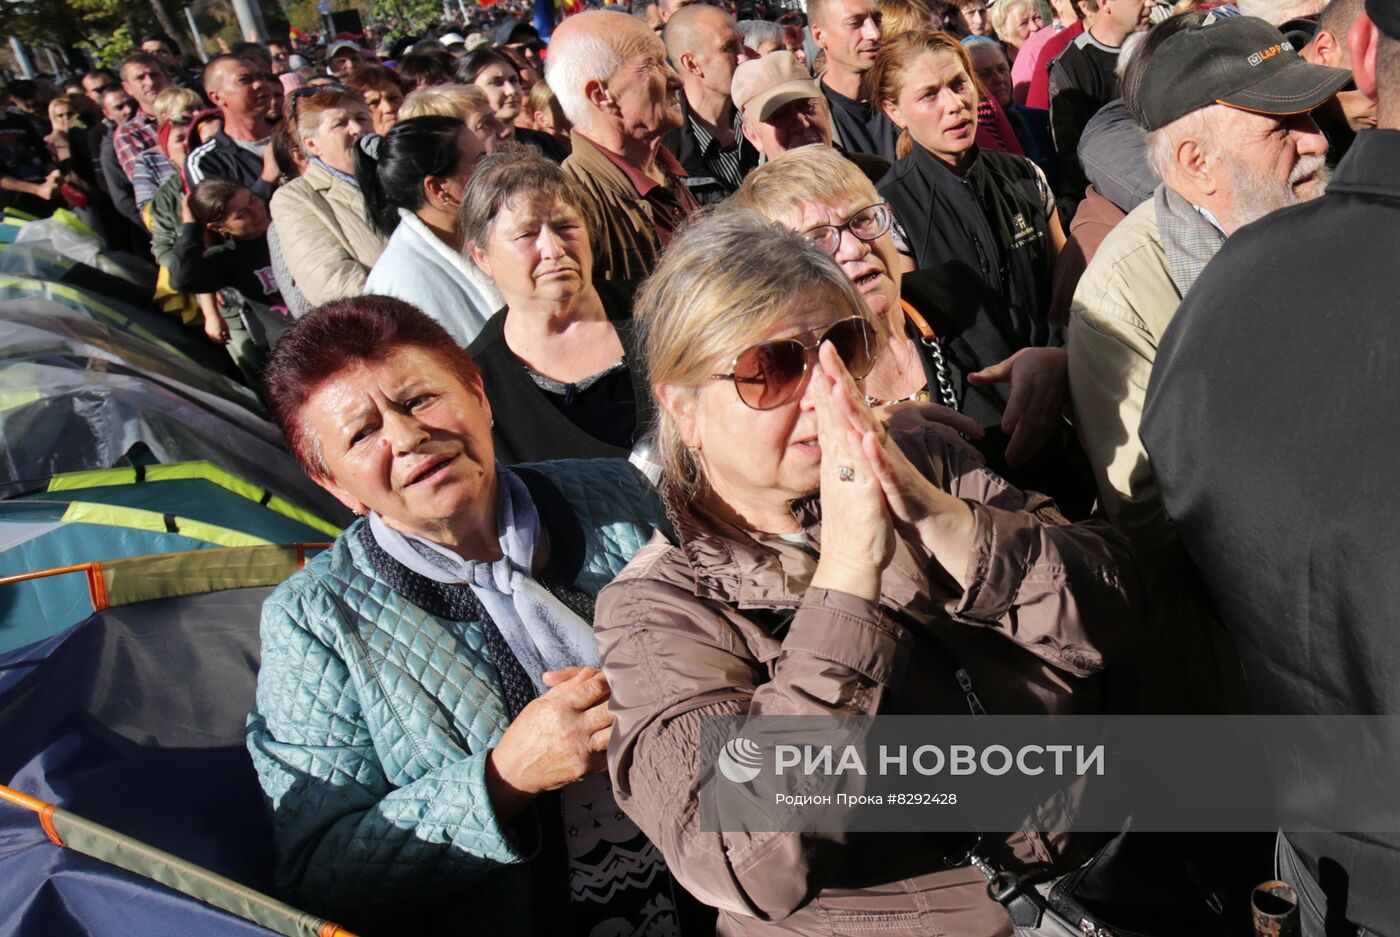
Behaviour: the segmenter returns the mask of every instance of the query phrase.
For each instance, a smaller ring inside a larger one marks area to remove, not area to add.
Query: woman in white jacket
[[[493,282],[463,254],[458,214],[465,185],[485,151],[480,141],[456,118],[425,116],[401,121],[383,137],[365,141],[356,151],[356,169],[372,225],[390,240],[365,282],[364,293],[389,295],[411,303],[441,323],[463,347],[471,343],[485,322],[504,304]]]

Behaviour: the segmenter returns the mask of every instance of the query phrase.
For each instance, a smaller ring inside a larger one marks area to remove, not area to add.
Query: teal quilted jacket
[[[375,924],[391,934],[416,911],[440,905],[435,919],[450,921],[454,933],[530,933],[532,908],[538,905],[526,867],[541,850],[539,817],[529,810],[506,829],[497,824],[483,776],[485,759],[508,725],[508,711],[480,623],[444,621],[407,602],[378,577],[365,552],[358,522],[266,600],[262,616],[262,662],[246,739],[273,816],[279,888],[295,904],[349,926]],[[644,478],[623,460],[569,460],[525,466],[552,482],[575,514],[583,533],[583,557],[574,587],[595,596],[657,529],[669,529],[660,501]]]

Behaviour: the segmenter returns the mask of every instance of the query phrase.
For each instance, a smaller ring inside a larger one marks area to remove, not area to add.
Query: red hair
[[[310,312],[285,331],[274,348],[263,376],[265,397],[291,451],[307,474],[319,478],[330,477],[320,453],[319,441],[311,437],[301,417],[306,401],[320,386],[351,365],[364,362],[380,362],[402,347],[417,347],[434,355],[467,385],[479,381],[480,372],[472,358],[438,322],[408,302],[382,295],[368,295],[326,303]]]

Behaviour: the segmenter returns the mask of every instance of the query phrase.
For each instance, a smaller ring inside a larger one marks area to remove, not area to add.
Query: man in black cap
[[[1168,513],[1239,645],[1253,704],[1261,714],[1400,715],[1400,543],[1395,441],[1400,438],[1400,343],[1396,339],[1396,304],[1400,282],[1395,245],[1400,242],[1400,1],[1369,0],[1348,35],[1356,87],[1377,101],[1378,129],[1359,134],[1321,199],[1280,212],[1232,237],[1197,282],[1161,346],[1141,429]],[[1400,934],[1400,834],[1389,832],[1288,833],[1279,837],[1279,875],[1300,891],[1303,935]],[[1363,763],[1338,763],[1328,781],[1345,797]]]
[[[1138,206],[1105,238],[1078,284],[1072,305],[1068,347],[1071,395],[1080,436],[1098,482],[1101,501],[1111,522],[1131,540],[1149,590],[1155,636],[1171,644],[1150,649],[1151,670],[1141,682],[1150,706],[1213,712],[1239,700],[1238,665],[1206,601],[1202,601],[1155,489],[1152,469],[1138,440],[1138,425],[1158,342],[1201,271],[1235,230],[1272,210],[1320,195],[1325,181],[1326,140],[1307,114],[1350,80],[1346,71],[1312,65],[1300,59],[1277,29],[1257,18],[1192,12],[1164,21],[1146,36],[1134,62],[1142,77],[1124,101],[1148,132],[1148,154],[1162,181],[1149,200]]]

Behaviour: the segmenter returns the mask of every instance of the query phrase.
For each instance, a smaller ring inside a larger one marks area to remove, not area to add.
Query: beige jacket
[[[595,623],[615,721],[608,760],[619,805],[662,850],[669,868],[694,896],[721,910],[721,934],[1010,935],[1010,920],[985,894],[985,879],[968,867],[946,868],[949,838],[926,834],[712,833],[700,829],[696,795],[709,768],[700,755],[700,725],[713,716],[968,713],[968,702],[949,660],[970,673],[976,692],[990,714],[1092,712],[1098,707],[1095,674],[1134,627],[1132,572],[1122,539],[1101,523],[1067,525],[1046,497],[1021,493],[986,471],[975,451],[935,429],[898,433],[901,445],[928,478],[974,507],[978,545],[967,558],[972,584],[965,592],[916,545],[901,541],[883,577],[879,606],[837,591],[807,588],[817,560],[807,549],[772,537],[760,541],[690,505],[670,505],[680,548],[657,536],[600,595]],[[1007,841],[1021,871],[1065,867],[1068,838],[1020,832]],[[793,506],[810,546],[818,549],[822,534],[815,496]]]
[[[388,242],[370,227],[364,200],[358,188],[333,176],[319,165],[311,162],[301,177],[278,189],[273,195],[270,205],[272,220],[276,224],[284,262],[298,288],[312,305],[361,295],[369,271]]]
[[[1159,236],[1155,201],[1151,198],[1137,207],[1106,237],[1081,278],[1072,302],[1068,346],[1071,398],[1078,432],[1096,475],[1103,507],[1114,526],[1128,535],[1142,560],[1175,542],[1138,433],[1148,385],[1160,340],[1182,299],[1168,268],[1166,253]]]
[[[1102,505],[1110,522],[1129,539],[1141,574],[1147,606],[1142,659],[1124,671],[1133,675],[1135,706],[1154,712],[1215,712],[1239,710],[1244,696],[1238,656],[1198,575],[1184,553],[1167,516],[1138,430],[1159,343],[1183,298],[1170,272],[1158,225],[1156,198],[1143,202],[1107,235],[1081,278],[1072,303],[1068,342],[1070,390],[1077,432],[1094,471]]]

